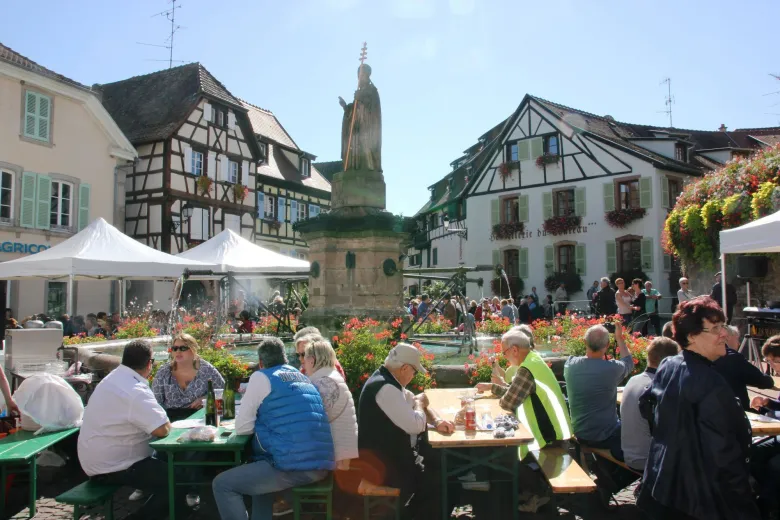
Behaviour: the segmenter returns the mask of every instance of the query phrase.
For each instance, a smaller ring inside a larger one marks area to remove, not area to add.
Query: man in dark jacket
[[[613,315],[617,313],[617,306],[615,298],[615,291],[610,286],[609,278],[603,277],[601,280],[601,288],[596,294],[596,308],[599,315]]]
[[[722,309],[726,312],[727,318],[727,323],[730,324],[733,317],[734,308],[737,302],[737,295],[736,290],[732,284],[726,282],[726,307],[723,306],[722,297],[722,275],[719,271],[715,276],[715,283],[712,287],[710,297],[715,300]]]
[[[532,315],[530,305],[533,301],[532,296],[528,295],[521,300],[521,303],[518,309],[518,322],[521,324],[530,324],[532,321]]]

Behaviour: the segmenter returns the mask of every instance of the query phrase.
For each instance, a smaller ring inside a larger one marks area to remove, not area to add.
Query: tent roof
[[[186,268],[201,269],[208,269],[212,267],[193,260],[179,258],[146,246],[124,234],[103,219],[99,217],[80,232],[61,243],[34,255],[0,263],[0,278],[4,279],[37,277],[50,278],[66,277],[73,275],[78,278],[147,279],[178,278]]]
[[[207,241],[189,250],[179,254],[178,258],[199,261],[212,266],[212,270],[224,273],[230,272],[287,273],[308,273],[310,268],[309,262],[280,254],[262,247],[242,237],[230,229],[226,229]]]
[[[724,254],[747,253],[780,253],[780,211],[775,213],[733,229],[720,232],[720,252]]]

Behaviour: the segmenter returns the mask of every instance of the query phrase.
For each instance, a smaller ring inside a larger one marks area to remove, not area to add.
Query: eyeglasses
[[[418,374],[418,370],[413,365],[409,364],[405,365],[408,366],[412,368],[414,372],[415,376],[416,375]]]
[[[296,353],[297,358],[300,360],[301,360],[305,357],[305,353]]]
[[[774,359],[766,358],[762,358],[762,361],[766,363],[773,364],[780,364],[780,359]]]
[[[171,351],[174,352],[185,352],[190,350],[190,347],[185,345],[183,346],[177,346],[175,345],[171,347]]]
[[[710,328],[703,327],[702,330],[704,332],[710,333],[715,335],[719,335],[726,330],[724,325],[717,325],[717,326]]]

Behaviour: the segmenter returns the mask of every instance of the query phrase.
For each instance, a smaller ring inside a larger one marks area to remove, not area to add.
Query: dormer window
[[[687,148],[685,144],[681,143],[675,143],[675,160],[682,162],[687,162]]]
[[[260,160],[260,164],[267,162],[268,152],[268,146],[266,143],[260,142],[259,145]]]
[[[305,158],[301,158],[300,161],[300,172],[302,177],[306,177],[306,178],[310,177],[310,164],[309,160]]]

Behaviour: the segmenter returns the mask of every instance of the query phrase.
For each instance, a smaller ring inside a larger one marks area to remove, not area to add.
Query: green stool
[[[395,520],[400,520],[401,511],[400,498],[400,489],[390,487],[374,485],[364,480],[360,484],[358,490],[358,494],[363,496],[364,515],[363,520],[370,520],[376,509],[380,509],[390,508],[394,513]]]
[[[326,479],[303,486],[296,487],[292,489],[293,497],[293,504],[294,520],[300,520],[304,504],[325,504],[325,512],[313,511],[307,511],[307,514],[311,514],[324,515],[326,520],[332,520],[332,503],[333,477],[330,473]]]
[[[106,520],[113,520],[113,495],[121,486],[115,485],[100,484],[89,480],[69,490],[56,497],[56,501],[74,506],[74,520],[79,520],[83,509],[102,504]]]

